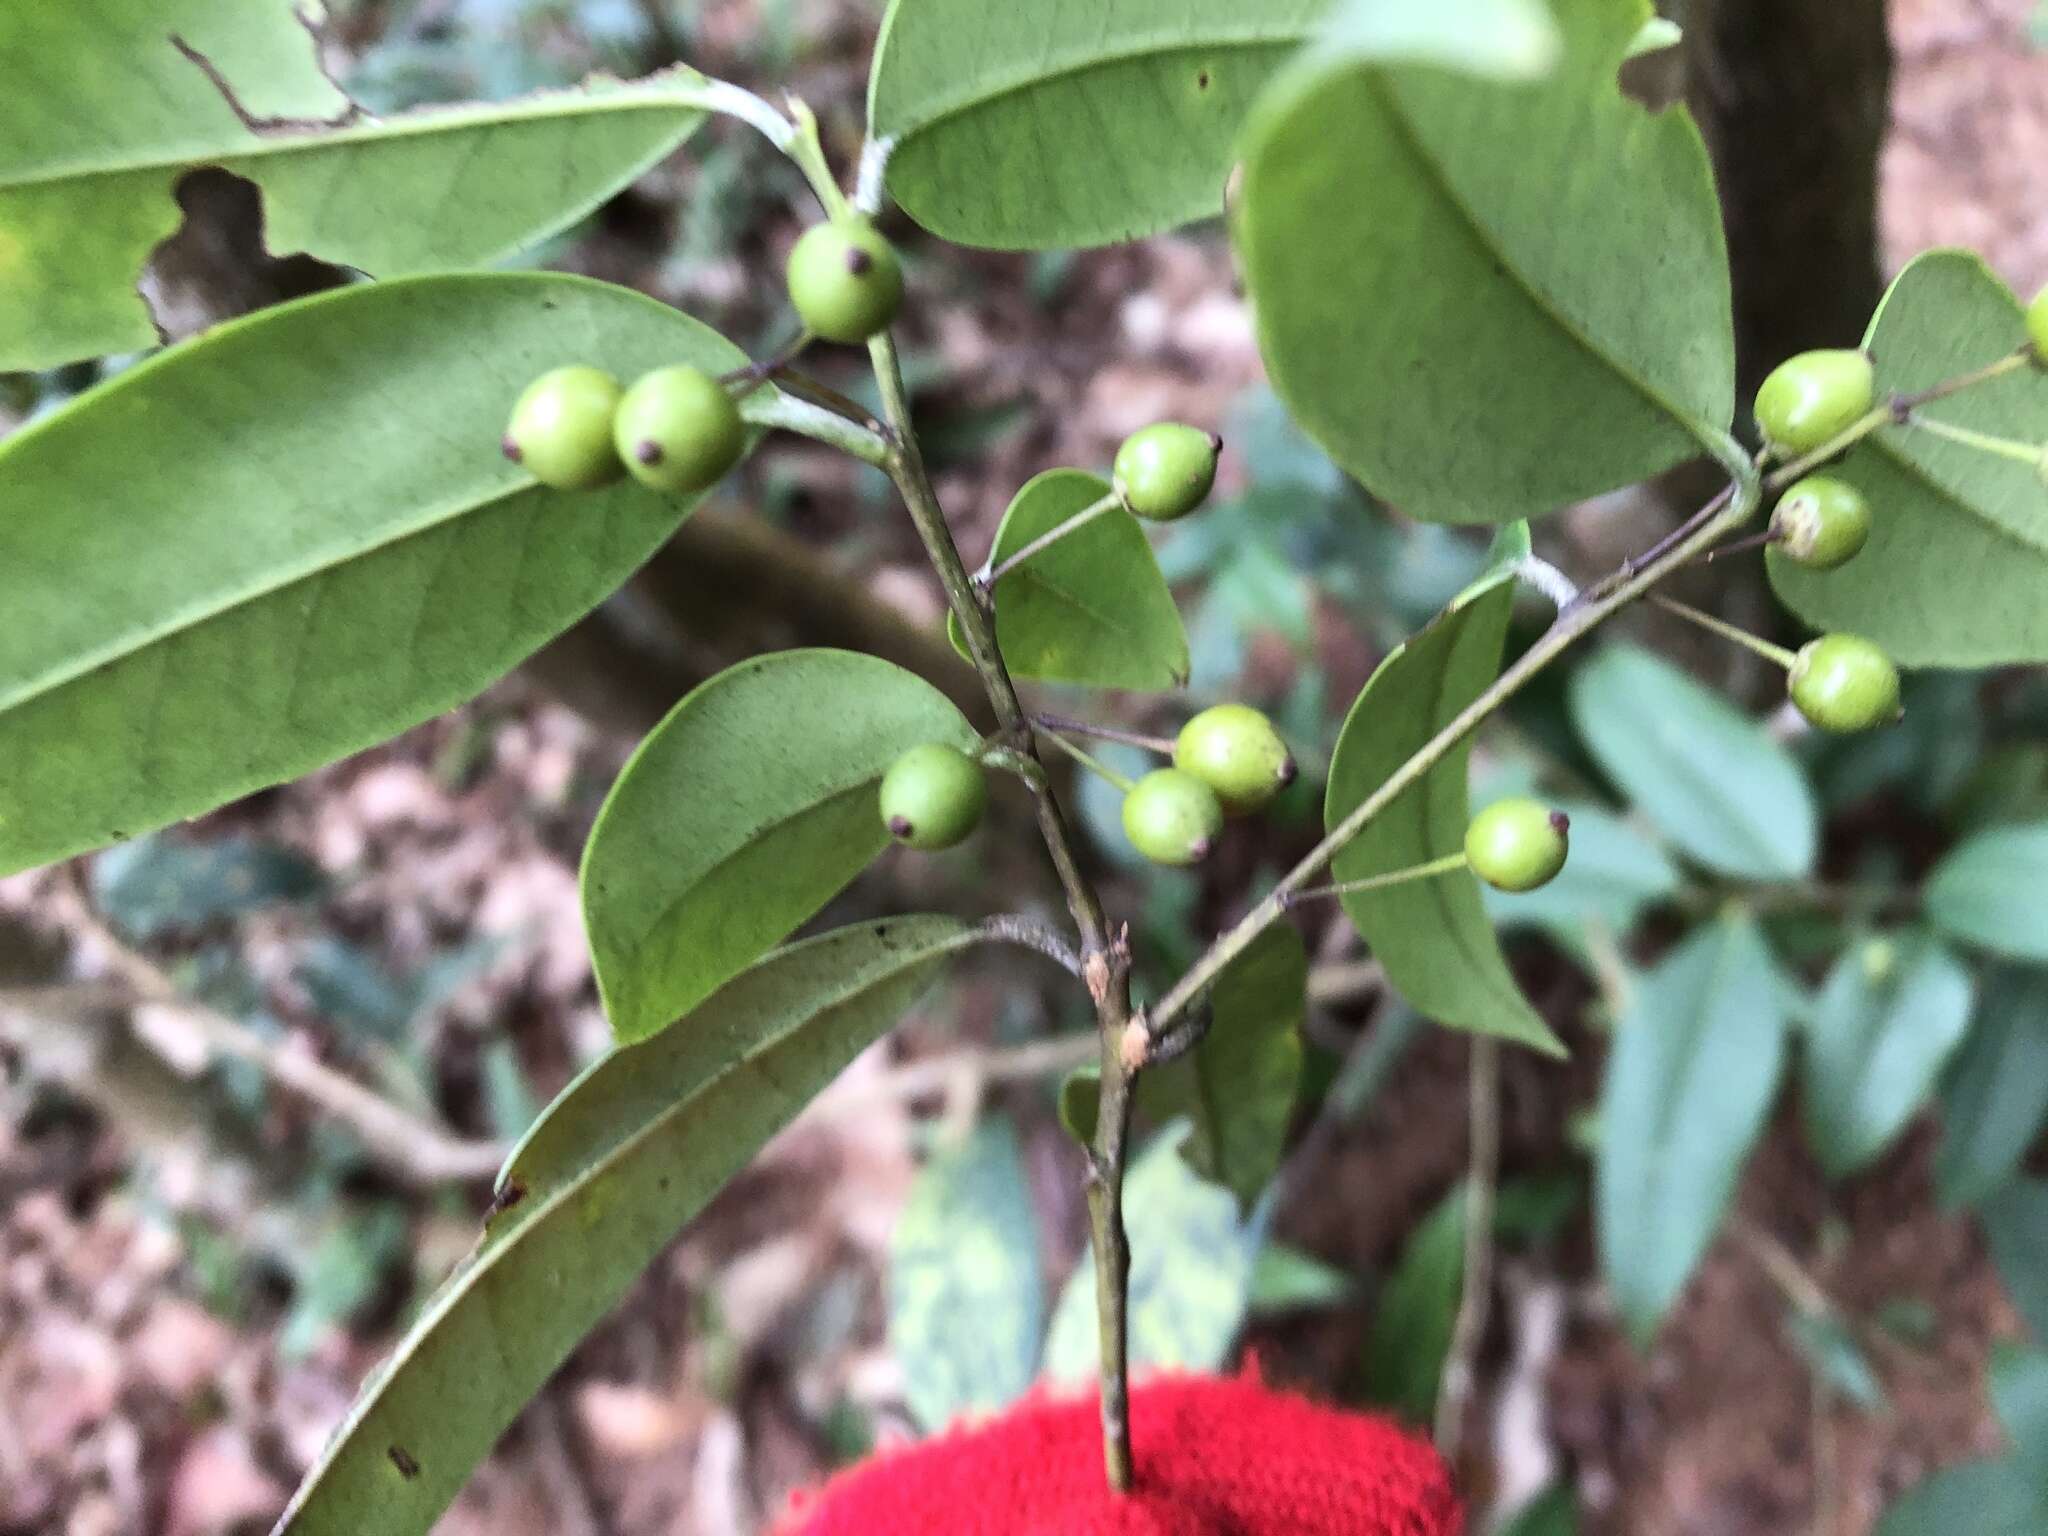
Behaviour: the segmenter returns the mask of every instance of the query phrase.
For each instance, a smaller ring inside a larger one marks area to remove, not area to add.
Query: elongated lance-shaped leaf
[[[1505,522],[1631,483],[1691,456],[1723,432],[1733,416],[1733,340],[1726,254],[1707,157],[1697,130],[1681,108],[1653,115],[1620,93],[1616,69],[1651,11],[1647,0],[1558,0],[1563,49],[1555,71],[1537,82],[1478,82],[1441,69],[1386,62],[1366,49],[1317,56],[1285,74],[1259,102],[1241,142],[1243,180],[1230,225],[1257,316],[1261,351],[1275,389],[1308,433],[1372,491],[1417,516],[1440,522]]]
[[[177,228],[181,215],[172,193],[180,176],[199,166],[220,166],[262,188],[266,244],[276,253],[303,252],[384,277],[481,264],[506,256],[583,216],[687,138],[719,87],[683,66],[632,84],[608,81],[504,103],[427,109],[377,121],[360,115],[319,70],[316,43],[288,0],[107,0],[91,5],[13,5],[0,10],[0,122],[0,369],[42,368],[83,356],[144,348],[158,338],[136,283],[153,247]]]
[[[499,1180],[497,1207],[479,1246],[430,1299],[417,1323],[375,1373],[276,1527],[275,1536],[423,1536],[529,1398],[671,1238],[766,1141],[911,1005],[945,958],[977,940],[978,932],[946,917],[915,917],[845,928],[778,952],[732,981],[672,1032],[603,1056],[564,1090],[515,1150]]]
[[[2021,961],[2048,962],[2048,926],[2040,907],[2042,891],[2048,888],[2048,820],[1994,827],[1975,834],[1945,856],[1928,875],[1924,897],[1929,920],[1951,938]]]
[[[499,454],[510,406],[532,377],[561,363],[592,362],[625,376],[680,360],[717,372],[745,362],[736,347],[677,311],[623,288],[558,274],[484,274],[410,279],[341,289],[221,327],[114,378],[0,445],[0,874],[128,837],[363,749],[470,697],[599,603],[681,524],[697,500],[652,492],[629,479],[599,492],[549,491]]]
[[[646,739],[613,785],[586,846],[581,875],[584,916],[599,987],[616,1036],[638,1040],[667,1026],[816,912],[889,844],[876,799],[880,779],[898,756],[915,745],[938,742],[971,752],[980,738],[954,705],[931,684],[893,663],[853,652],[817,649],[773,653],[731,668],[692,691]]]
[[[1759,933],[1747,919],[1725,919],[1700,929],[1644,979],[1616,1033],[1606,1070],[1596,1168],[1596,1227],[1603,1267],[1631,1336],[1645,1345],[1717,1232],[1752,1146],[1760,1135],[1782,1077],[1788,1033],[1784,988]]]
[[[1523,997],[1500,950],[1476,877],[1462,869],[1424,880],[1343,896],[1343,905],[1396,987],[1420,1012],[1450,1027],[1512,1039],[1560,1055],[1562,1044]],[[1501,574],[1483,583],[1384,660],[1353,705],[1338,739],[1326,788],[1325,822],[1332,830],[1497,677],[1515,590],[1512,577]],[[1468,739],[1383,809],[1334,859],[1330,872],[1339,883],[1391,873],[1460,851],[1468,824]]]
[[[1850,630],[1874,641],[1907,666],[1972,667],[2048,660],[2048,488],[2030,466],[1909,427],[1886,427],[1856,448],[1834,472],[1859,487],[1874,512],[1869,542],[1854,560],[1830,572],[1805,571],[1771,550],[1766,560],[1774,589],[1793,611],[1816,628]],[[1944,249],[1920,256],[1894,280],[1865,337],[1881,392],[1920,390],[1991,363],[2021,346],[2026,337],[2019,304],[2007,287],[1972,253]],[[2024,369],[1923,407],[1924,415],[1979,432],[2037,445],[2048,443],[2048,375]]]
[[[1004,660],[1013,675],[1047,681],[1136,690],[1166,690],[1186,686],[1190,650],[1181,618],[1138,519],[1120,507],[1097,516],[1033,555],[995,583],[995,630]],[[1110,484],[1094,475],[1070,468],[1041,472],[1018,491],[1000,521],[990,559],[997,564],[1110,495]],[[948,632],[957,651],[968,654],[956,617],[948,616]]]
[[[2048,1120],[2048,973],[2037,968],[1999,967],[1986,974],[1976,1019],[1943,1084],[1942,1139],[1934,1161],[1934,1181],[1942,1206],[1950,1208],[1976,1202],[1995,1192],[2013,1176]]]
[[[1075,5],[991,7],[978,0],[893,0],[878,43],[868,98],[874,134],[892,147],[888,187],[915,220],[951,240],[1002,249],[1088,246],[1135,238],[1221,212],[1234,139],[1255,97],[1305,41],[1326,35],[1327,46],[1511,77],[1541,70],[1555,44],[1540,0],[1351,0],[1322,28],[1331,0],[1181,0],[1171,7],[1131,0]]]

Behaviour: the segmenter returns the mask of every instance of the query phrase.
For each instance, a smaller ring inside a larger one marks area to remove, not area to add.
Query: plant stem
[[[1758,476],[1748,456],[1737,450],[1719,453],[1734,480],[1689,521],[1681,534],[1581,595],[1519,658],[1334,827],[1264,898],[1210,945],[1201,957],[1148,1011],[1148,1023],[1155,1029],[1177,1017],[1268,927],[1281,918],[1293,893],[1302,889],[1389,804],[1414,785],[1562,652],[1675,570],[1737,528],[1753,514],[1761,495]]]
[[[2044,455],[2041,446],[1980,432],[1952,423],[1915,413],[1908,416],[1905,425],[1984,452],[2037,467],[2043,463]]]
[[[1031,714],[1032,723],[1048,730],[1094,738],[1131,746],[1171,757],[1177,744],[1173,739],[1144,734],[1042,711]]]
[[[1125,794],[1129,794],[1135,787],[1134,781],[1110,768],[1078,745],[1057,732],[1046,730],[1043,735],[1083,767],[1093,772]]]
[[[1034,795],[1041,834],[1079,933],[1083,973],[1097,1016],[1101,1089],[1087,1191],[1096,1272],[1104,1462],[1109,1485],[1120,1493],[1132,1487],[1133,1469],[1129,1423],[1127,1298],[1129,1253],[1121,1203],[1134,1074],[1126,1068],[1120,1045],[1131,1016],[1129,945],[1121,933],[1112,941],[1101,901],[1081,869],[1061,809],[1049,791]],[[886,462],[932,563],[1003,732],[1029,753],[1035,738],[996,644],[991,617],[982,605],[924,470],[894,343],[885,332],[869,341],[870,354],[887,422],[896,438]]]
[[[1484,1335],[1491,1298],[1494,1224],[1499,1158],[1499,1042],[1491,1037],[1473,1036],[1469,1066],[1469,1142],[1461,1297],[1440,1383],[1434,1430],[1436,1447],[1447,1462],[1455,1463],[1461,1441],[1464,1413],[1471,1394],[1476,1358]]]
[[[1462,850],[1418,865],[1373,876],[1294,891],[1286,898],[1289,905],[1312,899],[1336,897],[1382,889],[1442,875],[1468,867],[1468,857]]]
[[[835,409],[816,404],[780,389],[754,389],[739,403],[740,415],[749,423],[799,434],[838,449],[871,466],[887,469],[891,446],[883,437]]]
[[[1788,670],[1796,660],[1794,653],[1692,606],[1662,594],[1652,593],[1649,599],[1663,609],[1707,631],[1731,641]]]
[[[2023,347],[1983,367],[1954,377],[1921,390],[1894,394],[1887,403],[1895,419],[1901,419],[1921,405],[1950,396],[2032,364],[2035,359],[2032,347]]]
[[[1707,551],[1701,558],[1701,564],[1709,564],[1721,557],[1767,547],[1782,540],[1782,534],[1773,529],[1726,543]]]
[[[1099,517],[1120,507],[1120,499],[1113,493],[1099,500],[1028,542],[998,563],[991,565],[985,562],[983,569],[975,576],[976,584],[985,590],[992,590],[1001,578],[1035,555]]]

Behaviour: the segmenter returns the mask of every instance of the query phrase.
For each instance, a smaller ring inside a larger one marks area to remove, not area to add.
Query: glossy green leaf
[[[1505,522],[1636,481],[1700,452],[1704,435],[1725,428],[1733,414],[1733,344],[1725,248],[1707,158],[1697,130],[1682,109],[1652,115],[1620,94],[1615,72],[1650,9],[1647,0],[1561,0],[1563,52],[1556,71],[1539,83],[1483,83],[1432,67],[1386,67],[1342,54],[1289,73],[1260,103],[1244,135],[1242,196],[1231,220],[1272,384],[1310,434],[1376,494],[1417,516],[1439,522]]]
[[[243,837],[231,837],[204,843],[186,843],[148,836],[108,850],[92,863],[91,882],[95,905],[112,922],[134,939],[146,941],[279,904],[306,900],[322,893],[326,883],[320,868],[293,850]]]
[[[2048,820],[2021,825],[1998,827],[1976,834],[1946,855],[1929,875],[1923,892],[1928,919],[1951,938],[2019,960],[2048,962],[2048,920],[2041,905],[2048,888]]]
[[[1040,680],[1135,690],[1167,690],[1186,686],[1190,652],[1181,617],[1138,520],[1120,508],[1099,516],[1035,555],[999,580],[994,590],[997,641],[1012,675]],[[1057,469],[1040,473],[1019,490],[999,525],[991,559],[995,564],[1111,493],[1107,481],[1079,470]],[[948,631],[957,650],[967,654],[957,621],[949,614]]]
[[[1633,644],[1608,645],[1573,674],[1568,687],[1571,715],[1587,747],[1615,785],[1688,857],[1721,874],[1758,880],[1791,880],[1810,873],[1817,850],[1819,817],[1813,792],[1795,759],[1758,724],[1676,666]]]
[[[1265,930],[1218,978],[1208,999],[1213,1015],[1207,1037],[1188,1055],[1147,1071],[1139,1078],[1139,1106],[1159,1122],[1184,1115],[1192,1126],[1184,1148],[1193,1169],[1233,1192],[1247,1212],[1278,1167],[1301,1076],[1303,1049],[1300,1031],[1306,1012],[1307,957],[1298,931],[1284,923]]]
[[[975,931],[946,918],[917,917],[845,928],[776,953],[731,982],[676,1029],[642,1045],[614,1048],[571,1083],[527,1133],[500,1176],[498,1205],[480,1244],[433,1296],[394,1353],[376,1371],[278,1525],[277,1536],[423,1536],[525,1403],[671,1238],[766,1141],[911,1005],[945,957],[978,940]]]
[[[159,339],[136,283],[152,250],[183,218],[172,193],[180,177],[197,166],[218,166],[257,183],[263,192],[265,245],[279,254],[302,252],[383,277],[490,263],[583,216],[675,147],[702,121],[709,81],[683,66],[635,83],[604,82],[504,103],[428,109],[379,120],[349,115],[349,103],[320,71],[316,43],[287,0],[112,0],[90,6],[12,6],[0,11],[0,72],[12,85],[0,98],[0,369],[44,368],[79,357],[149,347]],[[207,57],[249,113],[283,122],[251,127],[174,36]]]
[[[2030,1146],[2048,1123],[2048,971],[2003,967],[1987,975],[1977,1018],[1943,1085],[1943,1135],[1934,1160],[1934,1179],[1941,1204],[1950,1208],[1974,1203],[1998,1189],[2015,1173]]]
[[[1621,817],[1587,801],[1559,800],[1554,805],[1570,817],[1569,854],[1565,867],[1549,884],[1527,893],[1508,893],[1488,887],[1482,892],[1488,914],[1499,927],[1540,927],[1573,943],[1588,924],[1600,924],[1611,936],[1627,933],[1644,909],[1672,895],[1681,885],[1681,874],[1663,849]]]
[[[905,1377],[905,1396],[917,1421],[934,1432],[966,1415],[1000,1409],[1024,1393],[1036,1374],[1045,1315],[1036,1218],[1015,1132],[1007,1119],[986,1119],[965,1142],[936,1156],[921,1171],[890,1238],[889,1342]]]
[[[1865,634],[1906,666],[1975,666],[2048,660],[2048,503],[2048,494],[2030,467],[1919,431],[1887,427],[1850,454],[1837,473],[1865,492],[1875,513],[1870,539],[1856,559],[1828,573],[1803,570],[1771,553],[1767,558],[1772,584],[1790,608],[1813,627]],[[2009,290],[1972,252],[1934,251],[1920,257],[1895,279],[1867,334],[1881,391],[1920,389],[1982,366],[2017,348],[2024,338],[2020,307]],[[2038,444],[2048,440],[2048,376],[2026,369],[1923,408],[1927,415],[1978,431]]]
[[[1564,1049],[1518,989],[1499,948],[1476,878],[1463,870],[1432,879],[1343,897],[1343,904],[1399,992],[1420,1012],[1447,1026],[1516,1040],[1556,1055]],[[1499,578],[1470,595],[1384,659],[1352,707],[1337,742],[1326,786],[1325,823],[1333,828],[1497,677],[1513,599],[1513,581]],[[1468,822],[1467,787],[1468,739],[1389,805],[1337,855],[1330,869],[1336,881],[1355,880],[1410,867],[1461,849]]]
[[[2038,1489],[2048,1498],[2048,1354],[2039,1349],[2000,1345],[1994,1348],[1990,1371],[1990,1393],[1997,1416],[2014,1446],[2016,1460],[2028,1469]]]
[[[1432,1421],[1444,1363],[1449,1351],[1462,1294],[1467,1200],[1462,1184],[1428,1213],[1410,1234],[1377,1300],[1365,1356],[1364,1388],[1369,1399],[1418,1424]]]
[[[1259,1234],[1240,1220],[1233,1196],[1192,1172],[1181,1152],[1185,1129],[1174,1128],[1156,1137],[1127,1172],[1124,1204],[1131,1259],[1129,1282],[1129,1361],[1134,1373],[1167,1368],[1211,1372],[1223,1364],[1245,1314]],[[1084,1255],[1060,1295],[1047,1338],[1043,1373],[1056,1384],[1093,1382],[1099,1361],[1093,1253]]]
[[[1969,1463],[1939,1471],[1915,1487],[1888,1510],[1878,1524],[1875,1536],[2016,1536],[2037,1536],[2048,1527],[2048,1497],[2018,1458],[2003,1461]]]
[[[2017,1310],[2039,1342],[2048,1343],[2048,1181],[2023,1178],[2013,1180],[1979,1206],[1979,1212],[1993,1263]]]
[[[1841,1178],[1868,1165],[1891,1144],[1925,1102],[1968,1029],[1973,990],[1971,974],[1939,943],[1923,938],[1871,940],[1846,952],[1827,978],[1805,1033],[1806,1055],[1800,1081],[1807,1138],[1829,1178]]]
[[[731,668],[695,689],[650,733],[621,773],[597,818],[584,853],[581,876],[584,917],[599,989],[616,1036],[630,1042],[663,1029],[816,912],[880,853],[890,841],[877,809],[878,782],[898,755],[919,743],[942,742],[971,752],[980,738],[947,697],[913,673],[878,658],[831,649],[772,653]]]
[[[1772,958],[1750,921],[1727,918],[1699,930],[1642,980],[1614,1038],[1601,1101],[1595,1199],[1596,1228],[1603,1269],[1631,1336],[1646,1345],[1715,1235],[1750,1150],[1764,1127],[1782,1075],[1788,1031],[1784,999]]]
[[[745,360],[727,341],[673,309],[626,289],[562,275],[507,274],[422,278],[350,287],[234,322],[132,369],[0,443],[0,750],[0,873],[40,863],[189,816],[380,741],[470,697],[595,606],[674,531],[695,504],[626,483],[596,493],[551,492],[504,460],[496,448],[511,401],[534,375],[563,361],[598,360],[627,376],[679,357],[717,371]]]

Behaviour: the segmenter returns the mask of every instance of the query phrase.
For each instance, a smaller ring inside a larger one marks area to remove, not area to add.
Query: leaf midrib
[[[1934,472],[1903,450],[1906,428],[1891,428],[1875,434],[1875,444],[1881,454],[1935,498],[1958,509],[1970,520],[2001,541],[2023,551],[2031,558],[2048,557],[2048,524],[2044,524],[2044,538],[2038,543],[1990,516],[1975,501],[1967,499],[1936,478]]]
[[[898,147],[953,119],[999,101],[1058,81],[1100,72],[1123,65],[1228,47],[1246,52],[1299,48],[1317,34],[1313,25],[1278,33],[1227,32],[1192,40],[1183,36],[1173,41],[1130,46],[1116,51],[1096,53],[1066,60],[1054,67],[1029,71],[1011,71],[987,85],[950,99],[942,98],[928,114],[890,132],[887,137]]]
[[[505,127],[520,123],[638,111],[672,111],[704,115],[712,109],[700,92],[663,86],[660,92],[640,90],[641,81],[622,89],[585,95],[581,87],[535,93],[505,102],[420,107],[389,117],[355,121],[323,130],[270,135],[251,133],[220,147],[201,147],[178,153],[143,154],[96,163],[65,163],[37,174],[15,175],[0,181],[0,192],[96,178],[181,169],[196,164],[240,163],[353,144],[379,144],[439,134]]]
[[[1443,165],[1426,146],[1384,67],[1370,67],[1363,70],[1415,159],[1473,235],[1475,242],[1492,257],[1497,269],[1509,277],[1541,314],[1597,361],[1625,381],[1711,453],[1714,446],[1713,425],[1670,400],[1649,381],[1619,361],[1578,327],[1549,296],[1537,288],[1454,188]]]

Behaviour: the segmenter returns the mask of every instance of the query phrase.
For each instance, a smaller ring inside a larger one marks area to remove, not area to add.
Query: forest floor
[[[264,1530],[420,1294],[473,1239],[489,1181],[428,1184],[403,1168],[322,1150],[318,1109],[254,1071],[222,1098],[206,1035],[169,1007],[116,1016],[82,990],[55,1027],[0,1035],[0,1536],[218,1536]],[[1649,1354],[1632,1351],[1600,1299],[1583,1215],[1549,1252],[1508,1262],[1460,1470],[1479,1499],[1561,1474],[1578,1489],[1588,1536],[1866,1536],[1888,1500],[1931,1468],[1997,1449],[1982,1386],[1991,1342],[2019,1331],[1967,1220],[1935,1209],[1925,1126],[1869,1174],[1829,1192],[1783,1113],[1738,1193],[1736,1217]],[[0,880],[0,987],[169,974],[207,998],[254,989],[268,1057],[316,1057],[381,1086],[455,1158],[477,1165],[604,1040],[581,940],[574,870],[589,816],[632,743],[516,677],[452,717],[199,823],[185,841],[241,837],[289,850],[318,875],[318,894],[236,924],[116,931],[78,916],[82,868]],[[559,1374],[437,1529],[451,1536],[743,1536],[865,1442],[910,1432],[884,1331],[886,1247],[930,1119],[964,1103],[906,1062],[981,1061],[1015,1026],[991,975],[971,972],[858,1064],[689,1228]],[[939,486],[973,560],[1013,487],[1046,463],[1103,463],[1121,434],[1159,416],[1210,422],[1259,373],[1249,325],[1217,241],[1195,235],[1053,263],[980,256],[918,262],[913,287],[929,301],[920,346],[944,365],[939,407],[964,425],[1002,413],[1004,429],[946,467]],[[1927,244],[1971,244],[2022,293],[2048,280],[2048,55],[2029,39],[2032,0],[1895,0],[1896,126],[1882,167],[1887,270]],[[1409,1055],[1368,1116],[1339,1129],[1278,1219],[1288,1244],[1361,1276],[1385,1271],[1403,1236],[1464,1170],[1465,1043],[1438,1036]],[[875,530],[846,475],[796,456],[773,486],[785,527],[814,544],[854,548],[865,585],[919,625],[939,611],[907,536]],[[1576,1023],[1587,989],[1563,973],[1532,979],[1579,1051],[1570,1069],[1511,1059],[1502,1112],[1507,1171],[1556,1165],[1569,1118],[1593,1098],[1598,1037]],[[1876,1354],[1889,1407],[1876,1413],[1815,1396],[1786,1320],[1816,1289],[1845,1313],[1924,1312],[1921,1336]],[[1050,1270],[1063,1272],[1082,1244],[1076,1163],[1039,1083],[991,1086],[1024,1128]],[[1253,1330],[1248,1342],[1272,1376],[1332,1391],[1357,1359],[1370,1314],[1355,1305]],[[627,229],[575,258],[592,269],[661,288],[634,243]],[[1355,634],[1324,636],[1333,694],[1363,682],[1375,649]],[[699,266],[688,293],[748,314],[740,264]],[[899,861],[874,905],[945,900],[932,875]],[[806,90],[850,98],[859,60],[825,45]],[[1328,1008],[1316,1028],[1342,1043],[1367,1024],[1367,1003]],[[743,26],[743,5],[706,6],[708,47]],[[747,257],[766,267],[790,229],[772,224]]]

